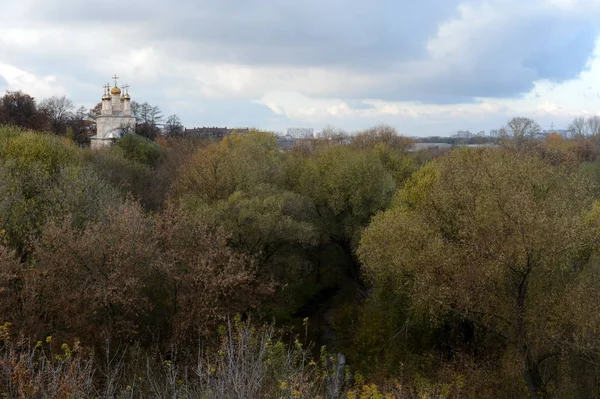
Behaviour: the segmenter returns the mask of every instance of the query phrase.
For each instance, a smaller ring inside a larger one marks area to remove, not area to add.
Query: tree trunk
[[[523,371],[522,375],[524,380],[527,385],[531,398],[539,398],[543,396],[541,380],[536,362],[533,360],[528,343],[525,316],[525,305],[528,286],[528,277],[531,269],[529,268],[524,274],[518,287],[517,304],[517,325],[518,343],[520,346],[519,351],[522,363]]]

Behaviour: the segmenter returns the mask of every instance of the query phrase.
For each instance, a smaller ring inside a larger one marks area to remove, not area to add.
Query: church
[[[118,87],[117,82],[119,78],[115,74],[114,78],[114,86],[111,90],[109,84],[104,86],[104,93],[102,97],[101,109],[101,113],[96,120],[97,134],[91,137],[91,149],[109,146],[126,132],[135,130],[136,120],[132,113],[131,108],[130,97],[128,91],[128,86],[123,86],[123,91]]]

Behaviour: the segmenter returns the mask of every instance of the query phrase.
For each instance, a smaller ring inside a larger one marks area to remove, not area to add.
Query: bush
[[[156,143],[136,134],[127,134],[117,141],[116,146],[117,147],[123,150],[125,158],[151,167],[157,164],[158,161],[161,156],[160,146]]]

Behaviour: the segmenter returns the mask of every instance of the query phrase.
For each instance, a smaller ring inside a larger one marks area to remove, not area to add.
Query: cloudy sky
[[[0,0],[0,94],[7,90],[22,90],[38,98],[65,94],[79,105],[92,106],[100,100],[103,86],[115,72],[129,86],[132,99],[158,105],[166,115],[177,113],[185,126],[247,126],[282,131],[289,127],[312,127],[318,130],[329,124],[350,131],[382,123],[390,124],[407,135],[448,135],[461,128],[476,131],[501,127],[512,116],[528,116],[536,119],[545,129],[566,127],[574,116],[600,114],[600,0],[169,0],[106,0],[94,2],[81,0]]]

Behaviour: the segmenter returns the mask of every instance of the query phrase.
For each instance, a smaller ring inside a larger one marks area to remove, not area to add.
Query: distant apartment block
[[[286,148],[291,148],[297,145],[297,139],[289,134],[285,136],[277,136],[277,139],[278,147],[283,149]]]
[[[310,139],[314,138],[314,129],[312,128],[288,128],[287,131],[287,135],[298,139]]]

